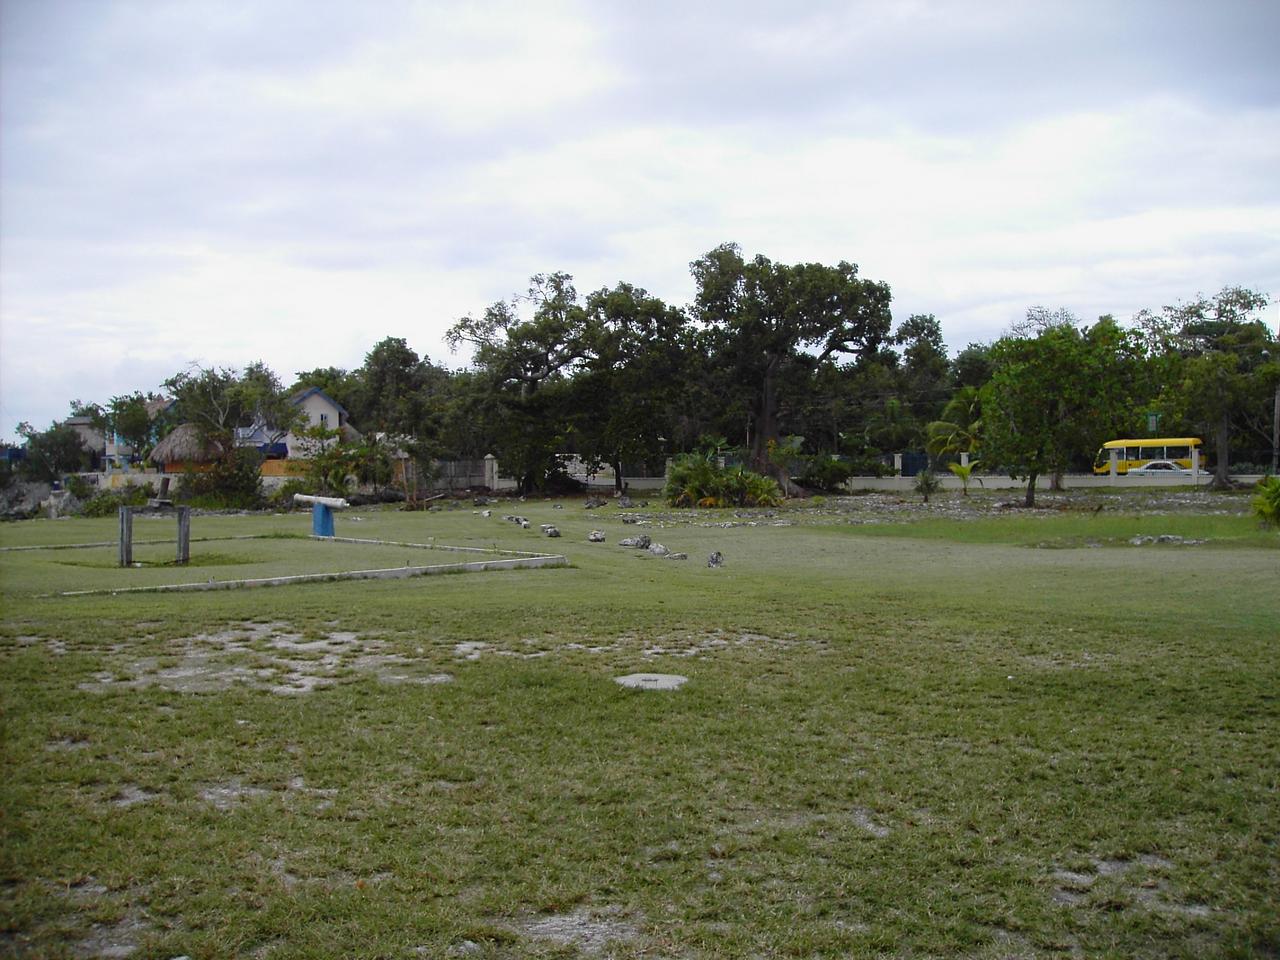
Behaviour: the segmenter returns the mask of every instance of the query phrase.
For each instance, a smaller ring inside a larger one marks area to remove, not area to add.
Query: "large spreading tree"
[[[768,454],[780,438],[779,409],[780,389],[789,377],[808,377],[824,360],[838,355],[855,357],[875,352],[891,330],[889,285],[859,278],[857,265],[843,261],[833,267],[816,263],[778,264],[761,255],[746,261],[736,244],[722,244],[690,264],[697,286],[694,311],[720,364],[725,365],[744,397],[753,422],[748,453],[754,469],[771,474],[789,485],[789,480]]]
[[[465,344],[473,350],[472,362],[481,375],[476,386],[490,392],[497,404],[496,431],[503,448],[500,457],[517,477],[523,492],[539,486],[556,470],[558,456],[567,441],[570,380],[590,356],[597,334],[568,274],[534,275],[525,297],[492,303],[479,317],[466,316],[458,320],[445,335],[454,350]],[[522,316],[521,306],[532,306],[532,316]]]

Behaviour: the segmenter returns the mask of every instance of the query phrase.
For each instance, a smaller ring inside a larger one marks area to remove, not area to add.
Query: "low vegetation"
[[[685,455],[676,459],[668,473],[664,494],[669,505],[683,507],[773,507],[781,504],[783,497],[777,481],[739,466],[722,466],[713,453],[705,452]]]
[[[1274,527],[1280,527],[1280,477],[1268,476],[1259,482],[1252,503],[1254,512],[1264,524]]]

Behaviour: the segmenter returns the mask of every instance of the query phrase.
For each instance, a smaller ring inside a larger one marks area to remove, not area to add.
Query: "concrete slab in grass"
[[[622,686],[634,689],[653,690],[677,690],[686,683],[688,678],[680,675],[648,673],[637,673],[614,678],[615,682]]]

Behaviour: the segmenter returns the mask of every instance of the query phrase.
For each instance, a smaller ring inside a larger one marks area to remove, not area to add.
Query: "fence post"
[[[894,453],[893,458],[894,476],[902,476],[903,466],[903,454],[899,453]]]
[[[118,509],[119,527],[119,567],[128,567],[132,566],[132,507],[121,505]]]
[[[177,553],[176,560],[178,564],[185,564],[189,562],[190,550],[190,507],[179,507],[177,513]]]
[[[484,457],[484,471],[485,481],[484,485],[491,490],[496,490],[498,483],[498,462],[496,456],[489,454]]]

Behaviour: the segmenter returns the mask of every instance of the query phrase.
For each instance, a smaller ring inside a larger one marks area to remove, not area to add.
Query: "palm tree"
[[[966,464],[953,463],[948,465],[949,470],[960,479],[962,486],[962,494],[967,497],[967,490],[974,469],[980,461],[974,460]]]
[[[935,456],[957,453],[973,453],[979,448],[982,428],[980,393],[978,387],[964,386],[959,389],[943,409],[940,419],[926,425],[926,449]]]

